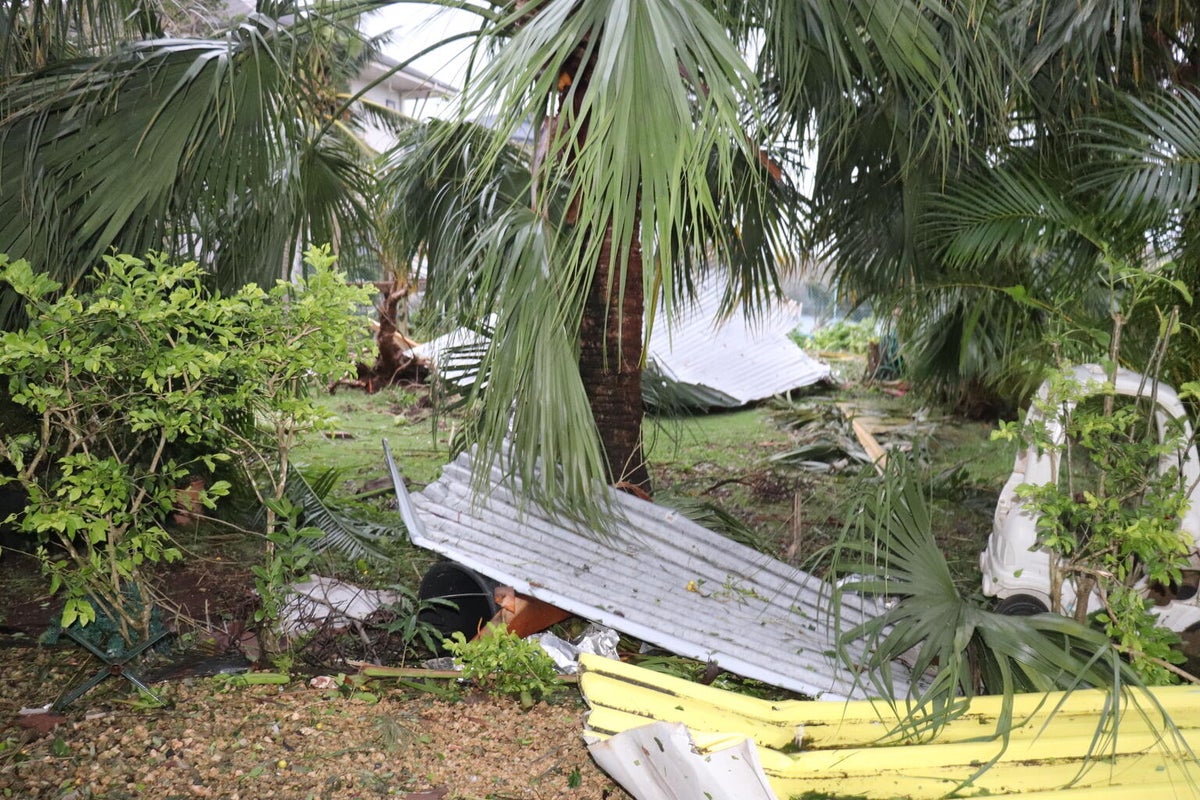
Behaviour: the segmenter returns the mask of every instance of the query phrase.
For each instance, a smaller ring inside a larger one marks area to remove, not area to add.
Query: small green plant
[[[399,637],[405,658],[411,653],[416,652],[434,653],[441,641],[441,634],[434,625],[424,619],[425,612],[438,609],[457,610],[457,604],[446,598],[439,597],[420,599],[412,588],[401,584],[394,584],[388,589],[395,594],[397,599],[388,605],[385,609],[389,616],[383,625],[384,631],[390,636]]]
[[[23,743],[17,737],[9,736],[0,740],[0,765],[18,763],[27,759],[28,755],[25,751]]]
[[[414,719],[405,718],[392,714],[382,713],[373,718],[373,727],[384,749],[389,752],[403,752],[418,740]]]
[[[462,666],[464,678],[473,682],[492,695],[518,697],[526,708],[532,706],[535,700],[549,695],[557,685],[554,662],[536,643],[523,639],[502,625],[490,622],[484,634],[469,642],[461,631],[456,631],[445,641],[444,646]]]
[[[274,650],[278,645],[275,635],[284,605],[290,594],[290,583],[308,576],[308,567],[314,556],[313,543],[324,535],[320,529],[296,526],[297,510],[285,498],[269,501],[284,522],[265,534],[268,544],[264,561],[251,567],[259,602],[253,619],[260,626],[260,636],[266,636],[264,644],[268,650]]]

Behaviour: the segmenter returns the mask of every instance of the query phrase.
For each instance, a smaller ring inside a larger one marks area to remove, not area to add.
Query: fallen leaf
[[[18,724],[22,727],[35,731],[40,735],[44,735],[50,732],[58,725],[66,721],[66,717],[58,714],[50,713],[45,713],[41,714],[34,714],[21,716]]]

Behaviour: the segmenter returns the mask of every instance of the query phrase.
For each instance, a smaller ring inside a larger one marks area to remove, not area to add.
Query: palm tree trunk
[[[605,454],[608,479],[613,485],[649,499],[652,486],[642,447],[642,425],[644,414],[641,390],[644,299],[642,253],[635,228],[623,274],[615,255],[621,253],[623,242],[614,255],[613,227],[610,219],[602,223],[574,218],[579,205],[577,200],[568,211],[568,220],[574,224],[604,226],[602,245],[584,307],[580,327],[579,370]],[[559,104],[577,116],[585,113],[582,108],[594,67],[586,58],[587,47],[583,45],[560,67]],[[581,150],[585,144],[588,126],[584,124],[579,130],[575,147]],[[547,127],[543,135],[554,135],[555,124]]]
[[[651,483],[643,452],[641,432],[644,413],[641,390],[641,370],[644,295],[640,244],[635,241],[630,249],[623,292],[615,275],[613,286],[609,285],[612,268],[612,227],[605,228],[603,246],[584,309],[580,332],[579,369],[606,455],[610,482],[649,495]]]

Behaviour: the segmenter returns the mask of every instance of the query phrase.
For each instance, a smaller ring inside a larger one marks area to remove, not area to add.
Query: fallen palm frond
[[[833,576],[841,578],[834,593],[835,607],[849,594],[886,598],[878,617],[838,630],[842,657],[893,708],[895,732],[912,741],[932,741],[952,722],[968,712],[973,698],[984,693],[1000,696],[1000,706],[989,729],[978,730],[979,738],[996,740],[999,745],[992,758],[980,760],[977,772],[963,780],[969,784],[1004,757],[1013,731],[1028,721],[1014,704],[1014,695],[1025,692],[1046,693],[1091,687],[1107,691],[1108,701],[1097,717],[1086,748],[1089,759],[1112,755],[1121,718],[1130,714],[1153,722],[1157,742],[1177,760],[1193,763],[1195,755],[1159,702],[1144,687],[1104,632],[1052,613],[1020,618],[994,613],[972,598],[960,596],[942,553],[931,534],[929,506],[911,458],[893,458],[878,481],[864,482],[856,512],[839,542],[829,549],[827,562]],[[893,675],[899,663],[921,679],[913,681],[907,692],[899,693]],[[1052,712],[1064,701],[1046,698]],[[865,647],[866,657],[851,657]]]
[[[321,530],[324,535],[314,540],[310,545],[314,551],[320,552],[331,548],[352,559],[364,558],[380,562],[387,562],[390,558],[375,546],[380,542],[406,540],[407,533],[403,527],[393,527],[350,518],[327,505],[323,498],[327,497],[341,475],[337,469],[328,469],[316,475],[311,483],[297,470],[293,468],[289,470],[287,489],[289,500],[303,509],[303,525]]]
[[[849,466],[876,463],[886,459],[885,454],[893,450],[909,451],[930,438],[937,426],[924,418],[924,412],[918,412],[911,418],[895,418],[884,410],[821,398],[815,398],[804,402],[779,402],[774,406],[773,415],[780,427],[791,431],[798,444],[793,449],[773,455],[770,460],[818,472],[834,471]]]
[[[764,553],[770,552],[771,541],[769,536],[757,530],[715,503],[697,498],[679,496],[659,501],[678,510],[691,520],[734,541]]]

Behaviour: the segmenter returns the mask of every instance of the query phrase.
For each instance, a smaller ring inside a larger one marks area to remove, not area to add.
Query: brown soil
[[[449,701],[391,679],[369,684],[373,698],[352,697],[343,691],[314,689],[304,677],[283,686],[238,686],[230,676],[198,677],[185,668],[168,671],[179,677],[151,685],[167,707],[150,707],[121,675],[110,676],[58,715],[21,715],[21,709],[47,705],[104,668],[100,661],[65,639],[55,647],[36,643],[55,610],[53,602],[37,593],[41,578],[15,566],[11,551],[0,559],[0,665],[5,679],[0,685],[0,797],[33,798],[253,798],[322,799],[396,797],[412,800],[628,799],[591,760],[581,736],[586,707],[573,684],[525,712],[515,700],[492,698],[462,687],[461,699]],[[211,561],[167,574],[171,596],[193,621],[209,620],[216,628],[236,628],[239,609],[244,610],[250,582],[238,566]],[[137,665],[148,678],[163,655]]]

